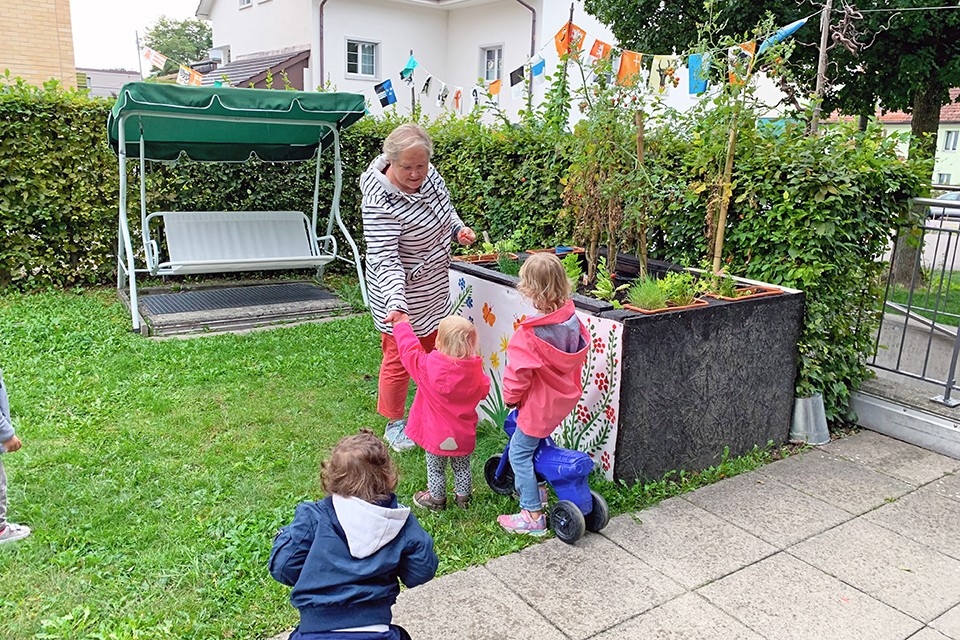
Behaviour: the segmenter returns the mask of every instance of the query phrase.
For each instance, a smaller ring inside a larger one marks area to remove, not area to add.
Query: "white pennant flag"
[[[166,56],[150,48],[145,46],[142,52],[142,57],[154,67],[162,69],[165,65],[168,59]]]
[[[440,82],[438,89],[437,97],[436,102],[436,106],[441,107],[445,107],[445,102],[449,94],[449,90],[444,82]]]

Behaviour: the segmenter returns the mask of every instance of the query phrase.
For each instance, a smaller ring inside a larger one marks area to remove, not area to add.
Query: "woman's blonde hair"
[[[396,127],[384,140],[382,150],[389,162],[393,163],[399,161],[400,156],[403,152],[413,148],[422,148],[427,152],[428,158],[432,158],[433,152],[433,144],[431,138],[424,128],[415,123],[405,123]]]
[[[357,434],[344,437],[334,447],[330,455],[321,465],[321,484],[326,494],[336,494],[346,497],[356,497],[371,503],[382,502],[395,492],[398,482],[398,472],[385,444],[370,429],[361,429]]]
[[[555,311],[564,305],[571,296],[571,284],[561,261],[553,253],[535,253],[522,263],[519,271],[520,281],[517,287],[517,291],[530,300],[538,311],[546,314]]]
[[[479,354],[479,340],[477,332],[472,323],[461,316],[451,315],[442,319],[439,325],[436,341],[436,347],[443,354],[460,359]]]

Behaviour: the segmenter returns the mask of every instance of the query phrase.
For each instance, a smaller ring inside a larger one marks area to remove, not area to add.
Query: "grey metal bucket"
[[[793,443],[804,443],[812,445],[821,445],[829,443],[830,437],[825,415],[825,410],[822,395],[818,393],[809,397],[795,398],[793,416],[789,439]]]

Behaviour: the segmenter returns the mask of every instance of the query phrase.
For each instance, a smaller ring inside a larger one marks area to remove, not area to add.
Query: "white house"
[[[214,49],[218,49],[226,62],[309,49],[309,65],[303,72],[303,88],[316,88],[327,85],[336,90],[367,94],[372,114],[382,112],[374,87],[389,77],[398,102],[386,108],[409,112],[415,100],[429,116],[455,108],[453,97],[458,88],[463,92],[459,110],[466,113],[472,106],[472,89],[479,84],[485,88],[498,79],[503,83],[498,104],[511,117],[527,104],[526,94],[514,98],[509,79],[510,73],[538,55],[544,57],[547,74],[554,74],[559,58],[553,38],[570,17],[571,4],[557,0],[200,0],[196,16],[212,23]],[[583,11],[581,0],[574,1],[573,22],[587,33],[587,47],[597,38],[614,44],[609,30]],[[412,54],[417,63],[412,84],[404,83],[399,76]],[[437,96],[442,85],[450,92],[443,106],[437,106]],[[545,86],[533,86],[533,101],[542,100]],[[428,76],[432,78],[427,95],[421,91]]]

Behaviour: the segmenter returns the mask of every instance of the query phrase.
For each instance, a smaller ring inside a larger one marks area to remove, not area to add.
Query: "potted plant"
[[[658,278],[648,274],[637,279],[630,285],[626,292],[627,303],[623,304],[623,308],[647,314],[693,308],[708,305],[706,301],[698,298],[700,287],[694,274],[689,271],[669,271],[662,277]]]

